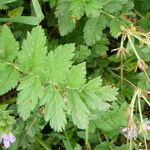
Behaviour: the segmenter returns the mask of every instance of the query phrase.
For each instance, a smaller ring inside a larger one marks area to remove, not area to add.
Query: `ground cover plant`
[[[150,4],[149,0],[0,0],[0,149],[21,150],[150,150],[150,71],[149,67],[150,63]]]

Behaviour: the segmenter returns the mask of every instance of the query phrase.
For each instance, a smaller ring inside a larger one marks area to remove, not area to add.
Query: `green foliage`
[[[65,1],[67,2],[63,2],[63,1],[59,3],[58,3],[56,15],[58,18],[58,23],[60,34],[63,36],[67,34],[72,31],[75,27],[75,23],[73,21],[71,17],[71,14],[69,10],[69,2]]]
[[[110,110],[105,113],[103,113],[103,112],[99,114],[100,116],[95,122],[96,126],[109,134],[110,131],[117,132],[114,134],[118,134],[118,132],[116,131],[120,130],[120,127],[122,127],[126,126],[126,110],[127,106],[125,104],[121,104],[123,105],[119,107],[116,103],[113,103],[113,105],[112,110]],[[123,118],[125,119],[122,119]]]
[[[24,120],[28,119],[33,111],[40,106],[44,106],[44,115],[45,121],[48,121],[53,129],[57,131],[62,131],[65,127],[66,122],[67,124],[66,114],[71,115],[73,123],[79,128],[83,129],[87,128],[90,118],[90,113],[89,109],[92,108],[100,110],[107,110],[110,106],[106,101],[112,101],[116,99],[117,92],[109,87],[100,87],[98,83],[99,81],[101,84],[101,80],[94,79],[86,83],[86,69],[85,62],[77,65],[72,65],[72,61],[74,56],[75,46],[74,44],[67,44],[63,46],[58,46],[54,51],[50,51],[48,54],[45,46],[46,40],[44,33],[40,26],[36,26],[30,33],[28,32],[26,40],[23,41],[22,46],[20,51],[16,51],[13,56],[13,54],[9,55],[9,46],[3,49],[8,53],[4,59],[12,61],[18,55],[18,67],[16,67],[16,64],[9,64],[14,69],[9,71],[6,65],[3,66],[4,70],[8,70],[8,75],[10,74],[14,80],[10,80],[13,86],[17,84],[18,79],[20,82],[17,89],[19,91],[17,101],[18,108],[18,112],[22,118]],[[10,36],[12,39],[12,34],[8,28],[4,26],[2,30],[1,36],[9,31]],[[9,88],[10,84],[5,84],[4,88]],[[19,77],[18,70],[22,75],[21,80]],[[80,95],[86,95],[83,99]],[[10,71],[15,71],[11,75]],[[2,37],[1,41],[5,42]],[[1,81],[5,82],[5,78]],[[6,43],[2,43],[7,45],[7,40]],[[8,79],[6,83],[10,81]],[[105,105],[102,107],[99,105]],[[3,30],[6,28],[8,30]],[[87,102],[88,108],[86,105]],[[14,39],[14,43],[16,43]],[[109,93],[107,92],[109,89]],[[85,104],[84,99],[86,102]]]
[[[131,141],[122,130],[127,127],[132,130],[136,125],[137,137],[132,138],[133,149],[142,149],[146,147],[143,137],[146,132],[147,144],[149,150],[149,124],[143,130],[143,123],[149,119],[149,113],[150,65],[149,51],[150,43],[150,36],[149,32],[150,28],[149,20],[150,16],[150,6],[148,0],[35,0],[29,1],[19,0],[0,0],[0,90],[0,149],[5,147],[5,143],[1,136],[4,133],[13,133],[16,138],[16,143],[9,145],[11,150],[21,149],[22,150],[27,149],[32,150],[36,149],[43,150],[59,149],[74,150],[89,149],[96,150],[101,149],[106,150],[110,149],[117,150],[127,150]]]
[[[17,90],[21,92],[18,95],[18,99],[17,103],[18,107],[18,111],[20,115],[23,119],[24,120],[25,120],[30,117],[31,110],[32,112],[38,103],[38,101],[42,96],[42,86],[40,80],[38,78],[30,76],[25,76],[27,77],[24,77],[22,81],[19,85]]]
[[[91,45],[100,40],[100,39],[102,35],[102,31],[105,27],[107,25],[107,21],[105,16],[101,15],[101,16],[95,19],[96,18],[92,18],[87,21],[84,28],[84,38],[87,45]]]
[[[19,64],[20,69],[24,71],[22,72],[32,72],[36,74],[38,74],[42,69],[44,64],[46,52],[47,52],[45,45],[46,43],[46,37],[44,36],[44,32],[40,27],[36,27],[38,28],[32,30],[31,34],[29,33],[28,32],[26,40],[24,40],[22,46],[22,50],[21,50],[18,58]]]
[[[0,95],[1,95],[7,92],[12,88],[13,88],[17,85],[19,78],[19,74],[17,70],[13,67],[13,61],[16,59],[18,50],[19,49],[18,44],[14,38],[10,30],[7,26],[4,26],[1,31],[0,38]]]
[[[5,109],[7,108],[7,105],[0,105],[0,119],[1,117],[0,122],[0,136],[4,133],[8,133],[12,130],[12,126],[15,122],[15,121],[14,117],[10,116],[10,113],[13,111]]]

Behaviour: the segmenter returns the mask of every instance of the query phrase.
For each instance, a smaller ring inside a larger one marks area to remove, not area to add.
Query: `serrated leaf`
[[[109,45],[109,40],[106,38],[108,37],[102,36],[100,40],[97,42],[96,43],[94,47],[95,53],[95,55],[99,57],[99,56],[103,56],[106,55],[107,49],[108,51],[108,46],[106,45]]]
[[[112,0],[109,4],[108,2],[106,6],[105,4],[104,10],[108,12],[109,13],[114,13],[120,11],[122,8],[123,7],[121,3],[113,1]]]
[[[16,57],[18,52],[19,46],[18,41],[17,43],[10,29],[8,28],[10,27],[4,26],[3,26],[1,30],[0,37],[0,59],[6,61],[12,62]]]
[[[7,105],[0,105],[0,119],[1,117],[0,122],[0,136],[4,133],[11,132],[12,128],[12,126],[15,122],[15,120],[13,116],[10,116],[10,113],[12,113],[12,111],[5,108],[7,108]]]
[[[103,102],[103,100],[98,97],[94,92],[89,92],[91,91],[87,92],[82,92],[82,94],[81,94],[84,99],[86,103],[89,107],[90,108],[95,110],[104,111],[108,110],[111,106],[111,105],[105,102]]]
[[[123,20],[117,19],[113,19],[110,23],[110,31],[112,36],[116,38],[121,34],[121,26],[126,26],[127,22]]]
[[[74,44],[68,44],[61,46],[61,45],[57,47],[54,51],[52,51],[48,54],[47,67],[48,75],[49,80],[55,82],[60,83],[58,82],[63,82],[65,78],[65,76],[69,69],[72,65],[72,61],[71,61],[74,55],[74,53],[73,53],[75,49],[75,48]]]
[[[98,39],[99,41],[102,35],[102,31],[105,27],[107,23],[107,21],[105,17],[106,16],[101,15],[100,17],[96,18],[90,18],[86,23],[84,29],[84,37],[86,44],[90,46],[90,45],[95,44],[96,41],[97,43]]]
[[[85,77],[86,75],[86,70],[85,63],[80,63],[82,64],[79,64],[75,66],[72,67],[68,73],[66,77],[66,85],[72,88],[79,90],[81,87],[86,81]]]
[[[102,8],[102,4],[100,0],[88,0],[90,1],[86,1],[85,4],[85,10],[87,17],[90,17],[88,18],[92,17],[95,18],[93,17],[98,17],[100,14],[100,9]]]
[[[125,119],[121,119],[124,118],[125,118],[126,114],[127,105],[124,102],[120,107],[116,108],[116,105],[113,106],[111,110],[104,112],[100,112],[98,115],[98,119],[97,119],[94,121],[97,127],[103,130],[104,131],[108,131],[106,132],[114,130],[116,133],[117,134],[119,133],[116,131],[120,131],[120,128],[127,125],[125,124],[127,123]]]
[[[50,125],[54,130],[59,132],[60,131],[65,128],[65,125],[67,122],[64,110],[65,110],[65,106],[66,107],[63,99],[59,92],[55,89],[49,86],[49,88],[48,86],[45,94],[44,94],[45,96],[43,97],[42,104],[45,104],[44,113],[45,120],[50,122]]]
[[[82,62],[88,58],[91,54],[91,50],[86,46],[84,45],[80,45],[79,50],[76,50],[75,57],[76,62]]]
[[[58,19],[58,24],[60,33],[62,36],[66,35],[72,31],[73,31],[74,27],[75,29],[75,24],[73,20],[72,21],[72,17],[69,9],[70,4],[67,2],[60,2],[57,7],[57,12],[56,16]]]
[[[24,119],[22,120],[25,120],[29,118],[31,113],[34,109],[38,103],[41,98],[43,94],[43,89],[41,83],[41,81],[37,78],[33,76],[28,76],[24,77],[22,81],[19,85],[17,89],[19,92],[17,102],[19,115]]]
[[[87,92],[89,92],[94,91],[94,92],[98,90],[99,90],[100,86],[102,85],[102,81],[101,77],[96,77],[98,78],[95,78],[91,80],[87,83],[85,84],[83,90]]]
[[[97,93],[100,99],[102,99],[104,101],[108,101],[109,102],[117,100],[117,97],[116,97],[118,93],[116,88],[113,88],[109,86],[105,86],[101,87],[99,91]]]
[[[46,58],[45,58],[47,51],[45,46],[46,42],[46,38],[44,34],[44,30],[39,26],[38,26],[34,28],[33,29],[30,34],[28,31],[26,40],[24,40],[22,46],[22,50],[20,51],[19,58],[19,64],[21,69],[25,72],[36,72],[37,74],[41,72],[41,69],[43,69],[44,63]]]
[[[79,129],[83,129],[87,128],[89,121],[89,115],[90,113],[86,106],[81,99],[78,93],[74,92],[69,92],[69,101],[68,99],[71,109],[71,114],[73,122]]]
[[[0,64],[0,95],[4,94],[13,88],[15,88],[18,83],[19,79],[19,72],[14,68],[10,65],[4,64]]]
[[[84,4],[83,0],[73,0],[72,2],[71,0],[70,6],[71,14],[76,17],[77,17],[78,21],[84,14],[84,10],[85,12],[84,8]]]

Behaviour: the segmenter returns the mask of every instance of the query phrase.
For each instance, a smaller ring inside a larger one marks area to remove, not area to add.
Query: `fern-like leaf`
[[[72,65],[72,61],[71,61],[74,55],[74,53],[73,53],[75,49],[75,48],[74,44],[68,44],[61,46],[61,45],[57,47],[54,51],[50,51],[49,55],[48,53],[47,66],[48,80],[49,80],[56,83],[60,83],[64,81],[65,77],[66,74],[69,69]]]
[[[50,125],[54,130],[59,132],[60,131],[65,128],[65,125],[67,122],[64,110],[66,107],[63,99],[61,95],[57,89],[53,87],[50,86],[49,85],[45,91],[44,98],[43,96],[41,104],[43,105],[45,104],[44,112],[44,116],[46,121],[49,121]]]
[[[46,37],[45,37],[43,29],[39,26],[38,26],[34,28],[33,29],[30,34],[28,31],[27,38],[27,39],[23,41],[22,48],[19,55],[19,60],[20,68],[25,72],[33,72],[37,74],[39,74],[41,72],[41,68],[43,68],[46,58],[45,58],[47,51],[45,46],[46,42]]]
[[[17,103],[18,107],[18,111],[20,115],[23,119],[24,120],[28,119],[30,117],[31,111],[33,111],[35,107],[36,107],[38,103],[40,98],[42,97],[43,93],[43,89],[41,83],[41,81],[37,78],[33,76],[28,76],[24,77],[22,81],[19,85],[17,90],[20,91],[18,95]]]
[[[78,128],[83,129],[87,128],[89,121],[89,117],[90,113],[88,109],[84,103],[81,99],[78,93],[74,92],[69,92],[69,105],[71,109],[71,114],[73,122]]]

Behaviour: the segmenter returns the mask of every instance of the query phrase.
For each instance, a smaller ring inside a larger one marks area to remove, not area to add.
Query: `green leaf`
[[[65,110],[66,106],[65,105],[64,100],[57,89],[52,88],[54,87],[48,86],[46,90],[42,101],[42,105],[45,104],[44,112],[44,116],[45,120],[50,122],[50,125],[54,130],[59,132],[60,131],[65,128],[65,125],[67,122],[64,110]]]
[[[14,9],[10,11],[9,10],[8,16],[13,17],[17,16],[21,16],[22,13],[24,9],[23,7],[19,7]]]
[[[73,53],[75,50],[75,45],[73,44],[68,44],[61,46],[61,45],[57,47],[54,51],[50,51],[49,55],[48,53],[47,68],[48,78],[49,80],[54,82],[56,83],[60,83],[64,82],[65,77],[66,73],[70,70],[69,69],[72,65],[72,61],[71,61],[74,55],[74,53]]]
[[[74,66],[71,68],[66,77],[66,82],[67,86],[68,86],[75,89],[79,90],[81,87],[82,86],[83,86],[86,81],[85,77],[86,75],[86,70],[85,63],[81,63],[81,64]]]
[[[15,122],[15,120],[13,116],[10,116],[10,113],[12,113],[12,111],[5,108],[7,108],[7,105],[0,105],[0,119],[1,117],[0,122],[0,137],[3,133],[7,133],[11,132],[12,128],[12,126]]]
[[[6,26],[3,26],[1,30],[0,37],[0,95],[1,95],[9,91],[9,90],[13,88],[17,85],[19,78],[19,74],[15,67],[13,63],[16,58],[18,53],[19,45],[14,38],[13,34],[12,34],[10,29]]]
[[[13,62],[13,61],[17,56],[18,51],[19,49],[19,45],[14,38],[13,34],[12,34],[10,29],[8,28],[10,27],[4,26],[3,26],[1,30],[0,37],[0,57],[1,61],[4,60],[4,61]]]
[[[17,70],[10,65],[4,64],[0,64],[0,95],[3,95],[4,94],[13,88],[15,88],[17,86],[19,79],[19,74]]]
[[[150,54],[150,48],[148,47],[143,47],[145,48],[140,48],[138,52],[141,58],[145,61],[150,61],[150,56],[149,58]]]
[[[101,15],[100,17],[96,18],[90,18],[86,23],[84,29],[84,37],[86,44],[90,46],[90,45],[95,44],[95,42],[99,41],[102,35],[102,31],[105,27],[107,23],[107,21],[105,17],[106,16]]]
[[[113,37],[117,38],[121,33],[121,26],[126,26],[127,22],[123,20],[117,19],[113,19],[110,23],[110,32]]]
[[[108,12],[109,13],[114,13],[120,11],[122,8],[123,7],[121,3],[114,1],[110,1],[112,2],[107,3],[107,5],[105,5],[104,10]]]
[[[95,52],[97,57],[106,55],[108,53],[106,53],[108,50],[109,40],[106,38],[108,37],[102,36],[100,40],[97,42],[96,43],[94,47]]]
[[[102,150],[100,149],[104,150],[108,150],[109,148],[109,144],[106,140],[105,142],[101,142],[103,143],[97,145],[94,149],[95,150]]]
[[[98,119],[97,119],[94,121],[96,125],[96,126],[104,131],[108,132],[113,131],[114,131],[117,135],[119,130],[120,133],[120,128],[126,126],[127,124],[126,120],[122,118],[125,118],[126,117],[126,113],[127,105],[124,103],[120,106],[117,105],[117,107],[116,107],[116,103],[114,103],[112,109],[108,111],[104,112],[102,112],[98,113]]]
[[[90,108],[95,110],[104,111],[105,111],[110,108],[111,105],[105,102],[105,97],[101,98],[102,97],[99,97],[103,95],[99,95],[97,93],[104,87],[101,87],[102,81],[100,77],[98,77],[96,78],[91,80],[86,84],[85,85],[83,89],[81,94],[84,99],[86,103],[89,107]],[[108,96],[108,93],[105,95]],[[106,92],[108,91],[104,91],[102,92]]]
[[[89,108],[96,110],[103,111],[104,111],[108,110],[111,106],[111,105],[103,101],[103,99],[101,99],[97,96],[99,95],[97,95],[93,92],[89,92],[91,91],[87,92],[82,92],[81,94]]]
[[[84,1],[82,0],[75,0],[71,1],[70,7],[71,13],[71,14],[76,17],[77,17],[78,20],[83,16],[85,11],[84,8]]]
[[[33,76],[25,76],[22,81],[19,85],[17,89],[19,92],[17,102],[19,115],[24,119],[22,120],[25,120],[29,118],[31,113],[37,105],[43,94],[43,89],[41,83],[41,81],[37,78]]]
[[[67,2],[62,2],[58,3],[57,9],[57,13],[56,16],[58,19],[58,25],[60,33],[62,36],[66,35],[72,31],[73,31],[73,30],[75,27],[75,23],[73,22],[71,14],[69,8],[70,4]]]
[[[84,45],[80,45],[79,48],[79,50],[76,50],[75,57],[76,62],[82,62],[88,58],[91,54],[91,50],[86,46]]]
[[[100,0],[87,0],[85,3],[85,10],[87,17],[90,17],[88,18],[92,17],[95,18],[93,17],[98,17],[100,14],[100,9],[102,8],[102,4]]]
[[[45,46],[46,42],[46,37],[45,37],[43,29],[39,26],[36,27],[32,29],[31,33],[28,32],[26,40],[24,40],[22,46],[22,50],[20,51],[19,58],[19,64],[21,69],[25,72],[33,72],[37,74],[40,72],[43,67],[45,62],[46,56],[47,51]]]
[[[87,83],[86,83],[84,87],[84,91],[89,92],[95,91],[94,92],[98,90],[99,90],[100,86],[102,85],[102,81],[101,77],[96,77],[98,78],[95,78],[91,80]]]
[[[118,89],[110,87],[111,86],[105,86],[101,87],[99,91],[97,93],[100,99],[102,99],[104,101],[108,101],[109,102],[117,100],[117,97],[116,97],[118,94],[117,89],[118,91]]]
[[[69,92],[69,101],[68,99],[69,106],[71,109],[71,114],[73,122],[79,129],[86,129],[88,125],[89,121],[89,117],[90,113],[86,106],[81,99],[78,93],[76,92]]]

